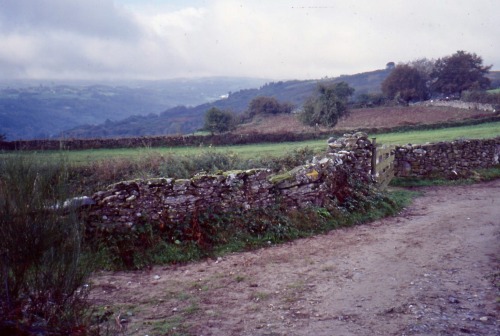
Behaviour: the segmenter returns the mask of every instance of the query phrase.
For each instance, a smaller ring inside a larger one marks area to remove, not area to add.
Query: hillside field
[[[472,118],[479,118],[489,116],[494,116],[493,112],[445,107],[408,106],[410,107],[385,107],[356,109],[352,110],[348,116],[341,119],[337,125],[332,129],[324,128],[320,128],[321,131],[346,131],[363,128],[383,128],[403,126],[428,125],[446,122],[454,122]],[[294,115],[275,115],[273,116],[259,116],[255,118],[249,123],[239,126],[236,132],[243,134],[248,133],[263,133],[298,132],[309,132],[314,131],[314,128],[303,125]]]

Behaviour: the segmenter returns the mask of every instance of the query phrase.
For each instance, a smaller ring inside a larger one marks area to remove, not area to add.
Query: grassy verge
[[[454,180],[446,179],[438,177],[432,178],[417,178],[413,177],[399,178],[395,178],[391,181],[390,186],[399,187],[416,187],[439,186],[464,185],[471,184],[483,181],[488,181],[495,180],[500,178],[500,165],[485,169],[479,169],[472,171],[469,177]]]

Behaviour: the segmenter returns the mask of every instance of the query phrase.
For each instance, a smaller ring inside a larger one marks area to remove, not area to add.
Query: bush
[[[87,290],[84,284],[90,272],[84,260],[82,248],[83,227],[75,212],[63,208],[60,204],[69,196],[67,180],[68,176],[66,165],[62,162],[56,163],[40,163],[35,161],[33,157],[20,155],[0,162],[0,252],[1,278],[0,295],[0,333],[20,335],[31,334],[68,334],[85,331],[87,311],[88,307],[86,299]]]
[[[259,96],[253,99],[249,104],[248,109],[246,112],[249,117],[252,117],[259,114],[265,114],[269,115],[278,114],[289,114],[294,109],[294,105],[288,102],[280,103],[276,98],[272,97]]]
[[[221,110],[215,107],[210,108],[205,114],[205,122],[204,129],[214,134],[215,132],[222,133],[229,131],[234,128],[235,116],[232,112],[228,111]]]
[[[321,125],[329,127],[335,126],[340,118],[348,114],[348,98],[354,93],[354,89],[344,82],[340,82],[332,85],[319,84],[314,95],[307,99],[303,106],[303,110],[299,115],[299,119],[305,124],[311,126],[316,126]]]

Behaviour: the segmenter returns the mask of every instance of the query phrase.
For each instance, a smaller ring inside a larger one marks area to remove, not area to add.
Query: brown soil
[[[250,252],[232,254],[217,260],[207,260],[182,266],[155,267],[149,271],[102,273],[93,278],[92,300],[114,313],[113,328],[122,328],[124,335],[442,335],[498,335],[499,328],[500,232],[500,180],[468,186],[421,188],[423,195],[397,216],[350,228],[333,231],[324,235]]]
[[[445,122],[458,121],[470,118],[477,118],[495,115],[491,112],[445,107],[410,106],[412,107],[388,107],[357,109],[352,110],[349,116],[340,120],[339,122],[333,129],[321,128],[322,131],[334,130],[345,130],[361,128],[372,128],[391,127],[426,124],[432,124]],[[311,132],[316,129],[304,125],[297,119],[296,115],[277,115],[264,117],[258,116],[250,123],[239,126],[236,132],[244,134],[247,133],[280,133],[293,131],[294,132]]]

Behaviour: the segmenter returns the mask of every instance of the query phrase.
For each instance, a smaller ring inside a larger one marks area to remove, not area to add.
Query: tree
[[[432,88],[436,92],[449,95],[454,94],[461,94],[463,90],[476,89],[486,89],[490,86],[490,81],[486,76],[492,66],[483,66],[483,62],[482,58],[474,53],[471,54],[464,51],[458,51],[454,54],[437,60],[435,64],[434,70],[431,75],[433,81]]]
[[[321,84],[320,83],[314,95],[312,96],[304,103],[303,110],[299,117],[306,125],[314,126],[318,124],[330,127],[335,126],[340,118],[348,113],[348,101],[350,96],[354,93],[354,89],[344,82],[331,85]]]
[[[221,133],[226,132],[234,128],[234,121],[235,119],[233,113],[219,109],[215,107],[213,107],[207,111],[205,115],[205,123],[204,128],[209,131],[213,134],[216,132]]]
[[[290,103],[280,103],[277,99],[273,97],[260,96],[254,98],[249,104],[247,114],[252,117],[258,114],[271,114],[290,113],[293,109],[293,105]]]
[[[406,104],[413,100],[425,100],[428,96],[428,89],[426,83],[426,79],[424,76],[418,69],[407,64],[398,64],[385,80],[382,82],[381,86],[383,94],[388,98],[392,100],[401,100]]]
[[[423,77],[427,80],[425,81],[430,81],[431,75],[434,70],[435,62],[435,60],[430,60],[426,58],[421,58],[410,62],[408,64],[412,67],[418,70],[422,77]]]
[[[392,62],[388,62],[386,65],[386,69],[388,70],[390,70],[394,69],[395,65],[395,63],[391,61]]]

